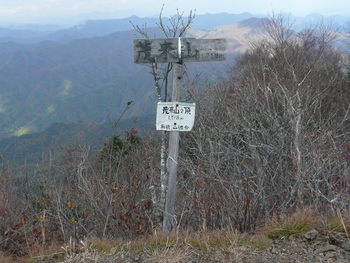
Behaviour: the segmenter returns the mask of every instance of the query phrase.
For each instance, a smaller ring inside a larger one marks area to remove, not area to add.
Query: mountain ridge
[[[124,117],[130,119],[155,115],[156,100],[151,100],[155,93],[154,83],[148,67],[135,64],[133,60],[133,41],[136,37],[135,30],[128,30],[115,32],[107,35],[81,38],[74,38],[65,44],[49,40],[37,43],[25,44],[10,42],[0,44],[3,49],[0,53],[0,112],[0,142],[16,136],[19,141],[20,136],[43,132],[56,122],[68,125],[79,122],[100,124],[109,119],[114,119],[123,111],[126,104],[130,101],[134,101],[133,107],[128,110]],[[205,38],[227,38],[227,62],[203,63],[186,63],[188,77],[194,77],[203,71],[204,78],[213,80],[224,76],[227,65],[233,57],[247,50],[247,41],[248,37],[259,38],[262,33],[261,24],[266,18],[250,17],[232,24],[218,26],[210,30],[206,29],[190,28],[186,37]],[[147,28],[148,34],[152,36],[161,36],[160,30],[156,28]],[[346,47],[344,39],[341,46]]]
[[[56,25],[26,25],[6,28],[0,25],[0,43],[12,42],[26,44],[35,44],[47,40],[60,43],[67,43],[75,39],[84,38],[90,38],[98,36],[104,36],[113,33],[123,31],[133,30],[133,25],[147,25],[147,28],[157,27],[159,21],[159,17],[139,17],[135,15],[124,18],[112,19],[87,19],[70,27],[64,28],[60,28]],[[246,12],[238,14],[231,14],[223,12],[214,14],[204,14],[196,15],[191,27],[202,30],[213,30],[215,27],[232,24],[251,18],[268,18],[268,15],[256,15]],[[346,28],[350,22],[350,17],[337,15],[329,16],[325,16],[318,14],[310,14],[304,17],[295,16],[288,14],[299,28],[303,28],[313,22],[320,22],[320,20],[326,23],[332,23],[339,28]],[[169,25],[169,18],[163,16],[164,25]]]
[[[130,96],[126,98],[126,94],[130,93],[141,98],[146,96],[153,90],[152,77],[146,73],[147,67],[138,65],[133,62],[133,46],[132,41],[135,37],[135,31],[129,31],[112,33],[106,36],[82,39],[77,39],[67,44],[43,46],[37,43],[38,49],[31,45],[32,49],[16,50],[0,54],[0,77],[3,81],[0,85],[0,89],[2,96],[0,103],[2,114],[0,114],[0,127],[4,135],[20,135],[46,128],[53,121],[55,109],[65,107],[61,106],[71,99],[71,103],[79,111],[86,107],[81,104],[74,103],[73,98],[85,97],[95,90],[114,85],[119,90],[124,89],[117,83],[123,83],[127,88],[121,92],[123,94],[121,102],[138,99]],[[66,105],[71,111],[68,120],[73,121],[79,121],[79,114],[75,114],[72,107]],[[155,29],[148,29],[151,35],[160,35],[160,30]],[[52,117],[45,116],[45,121],[38,121],[38,116],[44,116],[45,111]],[[101,116],[96,116],[92,119],[83,119],[87,121],[94,121],[106,115],[105,111]],[[107,101],[101,101],[96,94],[97,101],[102,105]],[[150,103],[143,102],[147,109],[150,109]],[[138,87],[129,87],[133,83],[138,83]],[[9,120],[15,120],[13,125],[9,125]],[[143,78],[148,81],[134,81]],[[113,103],[108,102],[110,109]],[[37,127],[32,126],[34,122]],[[79,98],[74,101],[81,101]],[[115,115],[116,111],[110,114]]]
[[[109,110],[114,117],[116,111],[112,109],[113,103],[98,95],[96,91],[103,89],[116,96],[110,87],[114,86],[122,98],[121,104],[147,96],[153,90],[152,77],[146,73],[147,67],[135,64],[133,60],[133,41],[136,37],[134,30],[111,33],[105,36],[79,39],[75,39],[69,43],[57,44],[50,42],[29,44],[30,48],[6,51],[0,54],[0,90],[1,94],[0,103],[0,126],[3,136],[21,135],[31,131],[37,131],[48,127],[52,122],[56,122],[55,118],[64,119],[56,114],[57,109],[70,109],[65,118],[70,121],[95,121],[105,116]],[[232,24],[219,26],[211,30],[188,29],[187,37],[204,38],[226,38],[228,57],[244,52],[247,47],[247,39],[261,37],[262,33],[261,23],[267,19],[250,17],[244,20]],[[100,115],[93,113],[89,119],[88,114],[78,113],[89,111],[81,98],[91,102],[97,102],[101,105],[109,104],[108,108],[103,106]],[[192,73],[201,67],[210,74],[210,66],[203,63],[199,65],[191,65]],[[161,31],[156,28],[148,28],[148,34],[154,36],[161,36]],[[212,67],[219,67],[221,70],[224,63],[212,63]],[[146,109],[150,109],[151,102],[142,101]],[[91,98],[90,94],[95,94],[95,99]],[[148,81],[136,81],[142,78]],[[13,126],[9,120],[15,120]],[[242,14],[243,18],[250,14]],[[132,85],[138,82],[137,87]]]

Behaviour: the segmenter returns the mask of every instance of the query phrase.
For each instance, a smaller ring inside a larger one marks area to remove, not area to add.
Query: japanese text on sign
[[[179,46],[178,39],[174,38],[170,39],[134,39],[134,63],[161,63],[178,62],[180,58],[179,55]],[[180,49],[181,53],[181,59],[185,62],[216,61],[222,61],[226,60],[226,39],[201,39],[183,38],[181,41],[181,45]]]
[[[159,102],[157,106],[157,117],[156,126],[157,130],[176,131],[191,131],[194,124],[195,114],[195,103],[168,102]]]

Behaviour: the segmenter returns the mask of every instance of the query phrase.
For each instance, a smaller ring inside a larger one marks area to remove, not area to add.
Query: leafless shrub
[[[225,227],[229,226],[243,231],[254,232],[259,223],[277,213],[291,214],[298,208],[312,206],[318,211],[329,211],[333,209],[335,201],[340,201],[345,212],[349,200],[348,187],[349,176],[348,172],[347,147],[349,139],[349,96],[344,56],[332,47],[333,35],[322,26],[297,33],[284,24],[285,18],[273,17],[265,26],[268,38],[252,43],[251,49],[237,59],[228,73],[230,78],[228,82],[214,84],[199,92],[192,91],[191,97],[197,98],[198,112],[195,131],[186,137],[184,161],[184,173],[188,175],[183,187],[188,194],[183,201],[189,207],[186,211],[190,216],[182,221],[198,228],[203,224],[211,228]]]
[[[324,27],[310,29],[298,33],[283,25],[283,19],[273,18],[265,25],[268,38],[252,43],[250,50],[236,59],[234,65],[228,69],[228,80],[206,85],[206,87],[187,89],[197,106],[196,126],[193,132],[181,134],[178,176],[176,215],[177,230],[199,231],[204,235],[211,230],[236,230],[253,233],[270,218],[285,218],[306,207],[318,213],[332,213],[341,216],[341,222],[346,222],[344,215],[350,218],[349,173],[350,147],[349,124],[349,81],[343,55],[330,46],[333,37]],[[164,152],[158,153],[161,143],[157,135],[139,139],[136,129],[130,129],[124,137],[115,135],[106,141],[102,149],[95,152],[88,145],[74,144],[62,150],[61,159],[52,159],[39,163],[23,183],[12,181],[8,169],[1,170],[0,185],[0,246],[2,250],[21,255],[30,253],[35,254],[46,249],[52,243],[66,244],[71,241],[72,246],[87,237],[132,239],[153,234],[163,206],[153,207],[161,202],[155,198],[163,195],[161,171]]]

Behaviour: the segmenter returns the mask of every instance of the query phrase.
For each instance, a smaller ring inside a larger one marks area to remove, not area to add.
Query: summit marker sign
[[[175,204],[177,172],[180,132],[190,131],[193,125],[195,116],[195,103],[187,103],[179,102],[181,98],[182,80],[184,73],[184,62],[195,62],[226,61],[226,39],[206,39],[180,38],[150,39],[136,39],[133,41],[134,47],[134,62],[138,64],[167,63],[172,63],[172,80],[173,84],[171,98],[171,102],[159,102],[157,106],[157,120],[156,124],[158,130],[169,131],[169,142],[167,163],[165,177],[161,175],[162,191],[165,189],[166,197],[164,207],[161,208],[163,215],[163,229],[167,234],[171,229],[175,229],[176,225]]]
[[[157,106],[156,121],[156,129],[166,131],[191,131],[193,127],[194,123],[195,115],[195,103],[171,102],[158,102]]]
[[[180,39],[176,38],[164,38],[162,39],[136,39],[133,41],[134,47],[134,62],[139,64],[152,63],[167,63],[183,61],[184,62],[193,62],[216,61],[226,61],[226,39],[205,39],[183,38]]]

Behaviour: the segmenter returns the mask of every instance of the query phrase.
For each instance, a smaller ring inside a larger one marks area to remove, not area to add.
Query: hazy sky
[[[163,4],[165,5],[164,10],[164,15],[174,14],[177,8],[187,14],[189,10],[196,10],[196,14],[215,13],[219,13],[224,12],[236,14],[244,12],[249,12],[255,14],[265,14],[273,12],[284,12],[299,16],[304,16],[311,13],[319,13],[326,16],[338,14],[350,16],[350,0],[240,0],[140,0],[0,0],[0,23],[40,23],[44,22],[49,23],[56,23],[58,21],[78,16],[82,14],[100,12],[107,12],[111,17],[120,18],[127,17],[133,14],[141,17],[150,16],[158,14]],[[101,13],[99,16],[103,18]]]

